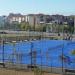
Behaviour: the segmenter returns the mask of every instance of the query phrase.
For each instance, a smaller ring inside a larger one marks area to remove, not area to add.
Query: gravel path
[[[0,75],[34,75],[34,73],[30,71],[29,72],[19,71],[11,70],[3,69],[4,68],[0,69]],[[61,75],[59,74],[47,73],[44,73],[44,75]]]

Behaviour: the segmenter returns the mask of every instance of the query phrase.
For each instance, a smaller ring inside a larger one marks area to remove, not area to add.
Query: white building
[[[10,23],[16,22],[20,23],[26,21],[26,19],[25,15],[18,14],[14,14],[13,13],[9,14],[9,16],[7,17],[7,21]]]
[[[41,14],[30,14],[26,16],[26,22],[29,22],[30,25],[35,25],[33,24],[38,25],[41,23],[45,23],[45,15]]]

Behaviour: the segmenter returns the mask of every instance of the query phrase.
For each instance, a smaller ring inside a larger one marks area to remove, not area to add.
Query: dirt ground
[[[26,71],[21,71],[11,70],[5,69],[1,68],[3,69],[0,68],[0,75],[34,75],[34,72],[28,71],[30,72]],[[61,75],[59,74],[47,73],[44,73],[44,75]]]

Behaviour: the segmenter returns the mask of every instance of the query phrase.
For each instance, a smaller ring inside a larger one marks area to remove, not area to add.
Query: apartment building
[[[25,15],[17,14],[10,13],[7,18],[7,21],[10,23],[16,22],[19,23],[26,21],[26,19]]]
[[[29,22],[30,25],[35,25],[33,24],[37,25],[42,24],[49,22],[49,17],[50,19],[49,15],[39,14],[30,14],[26,16],[26,21]]]

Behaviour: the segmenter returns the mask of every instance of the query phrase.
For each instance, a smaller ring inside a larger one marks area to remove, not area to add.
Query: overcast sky
[[[0,0],[0,15],[8,15],[10,13],[20,13],[25,14],[36,13],[34,14],[38,13],[51,14],[49,15],[54,14],[58,14],[71,15],[75,15],[75,0]]]

